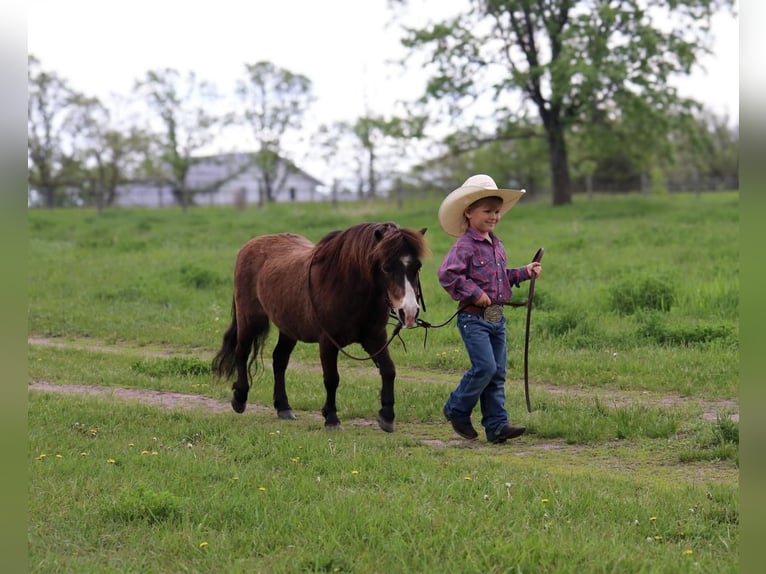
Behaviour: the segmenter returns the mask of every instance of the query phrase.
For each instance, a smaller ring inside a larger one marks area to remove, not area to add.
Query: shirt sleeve
[[[453,300],[473,303],[481,296],[482,290],[477,284],[468,277],[471,252],[468,248],[457,245],[453,245],[443,260],[437,272],[439,281],[441,285],[447,292]]]
[[[526,266],[515,268],[511,268],[506,270],[506,274],[510,283],[512,286],[519,287],[521,282],[524,281],[529,280],[531,277],[526,268]]]

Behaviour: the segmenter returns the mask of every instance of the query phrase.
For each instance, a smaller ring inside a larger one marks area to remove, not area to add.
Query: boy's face
[[[501,198],[490,197],[479,200],[473,203],[466,209],[465,214],[469,226],[482,234],[486,234],[493,230],[501,219],[500,210],[503,204]]]

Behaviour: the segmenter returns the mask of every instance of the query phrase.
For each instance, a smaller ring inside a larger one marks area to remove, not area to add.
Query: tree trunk
[[[368,162],[368,170],[369,192],[369,197],[374,199],[377,195],[377,185],[375,169],[375,153],[374,148],[370,147],[369,149]]]
[[[53,208],[56,207],[55,198],[55,188],[52,186],[44,186],[42,190],[42,195],[44,199],[44,205],[49,208]]]
[[[565,140],[563,127],[557,118],[551,118],[545,124],[549,150],[549,156],[552,178],[553,206],[567,205],[572,203],[571,191],[571,184]]]

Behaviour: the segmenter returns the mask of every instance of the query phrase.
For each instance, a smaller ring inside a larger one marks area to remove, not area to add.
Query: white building
[[[231,153],[201,158],[191,166],[187,175],[187,185],[194,194],[194,202],[199,205],[253,205],[259,203],[261,171],[253,162],[253,154],[243,153]],[[326,189],[323,183],[300,169],[294,168],[285,175],[286,163],[281,161],[278,167],[276,183],[283,182],[281,186],[273,189],[275,202],[309,202],[330,200],[330,195],[320,190]],[[166,184],[135,182],[119,186],[117,190],[116,205],[127,207],[156,207],[177,205],[170,186]]]

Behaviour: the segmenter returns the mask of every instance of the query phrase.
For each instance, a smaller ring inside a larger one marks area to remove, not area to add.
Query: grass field
[[[397,368],[396,433],[382,433],[375,423],[380,383],[373,365],[341,358],[338,408],[344,431],[326,432],[318,412],[325,398],[315,345],[298,344],[288,374],[288,390],[298,421],[279,421],[271,408],[270,343],[245,416],[235,415],[228,406],[230,383],[213,379],[208,368],[230,318],[233,261],[238,247],[255,235],[283,231],[300,232],[315,241],[329,231],[363,221],[393,221],[426,231],[432,253],[421,271],[429,323],[449,319],[456,307],[439,286],[434,272],[452,242],[436,223],[437,200],[404,204],[270,205],[260,209],[122,210],[98,214],[88,210],[29,211],[29,566],[33,572],[732,572],[738,571],[739,196],[735,192],[698,195],[593,197],[559,209],[529,201],[514,208],[498,227],[512,265],[524,264],[544,245],[544,274],[536,283],[530,354],[532,413],[527,413],[522,390],[524,311],[510,310],[507,403],[512,419],[528,426],[527,436],[502,446],[460,441],[441,415],[441,407],[468,363],[456,327],[406,330],[391,349]]]

